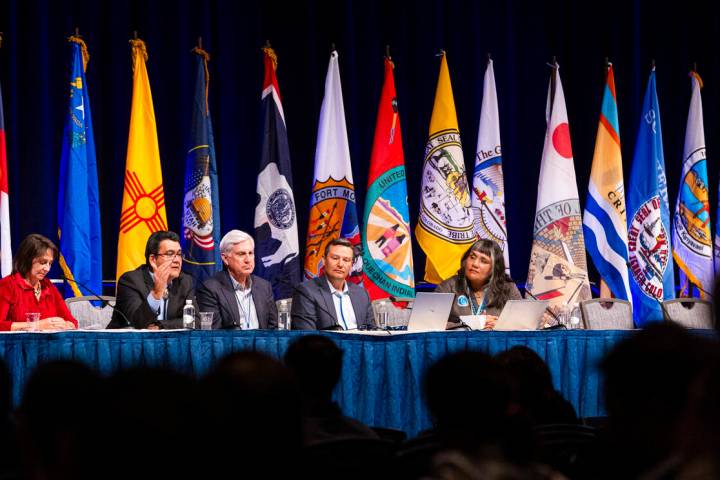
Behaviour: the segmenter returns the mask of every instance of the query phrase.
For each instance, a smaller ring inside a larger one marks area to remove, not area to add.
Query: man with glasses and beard
[[[165,329],[183,328],[182,313],[187,300],[192,300],[197,313],[193,283],[191,276],[182,273],[182,252],[178,235],[170,231],[159,231],[152,234],[147,241],[145,252],[146,263],[137,268],[122,275],[117,283],[115,311],[108,328]]]

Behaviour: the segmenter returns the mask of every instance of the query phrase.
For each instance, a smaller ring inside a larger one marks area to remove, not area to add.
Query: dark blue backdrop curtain
[[[715,134],[719,108],[717,90],[720,62],[716,50],[719,6],[679,1],[668,6],[649,1],[553,2],[419,0],[406,2],[385,0],[268,2],[94,1],[6,0],[0,4],[0,30],[6,33],[0,56],[0,79],[4,91],[14,247],[29,232],[40,232],[56,239],[56,195],[69,55],[66,38],[78,26],[92,54],[87,74],[98,150],[104,245],[104,278],[114,278],[118,227],[128,129],[131,88],[130,39],[134,30],[146,41],[149,54],[148,67],[154,100],[165,186],[169,228],[180,229],[185,154],[190,126],[192,89],[191,49],[200,35],[210,55],[210,107],[215,129],[223,228],[252,230],[257,169],[260,153],[260,91],[263,71],[260,47],[269,39],[279,55],[279,78],[289,135],[301,240],[304,245],[317,124],[331,42],[338,49],[358,205],[362,206],[377,105],[382,79],[382,57],[386,43],[391,46],[403,129],[411,216],[415,223],[423,153],[438,72],[437,49],[447,50],[467,166],[472,170],[482,92],[482,77],[488,52],[494,57],[500,106],[511,264],[515,279],[525,281],[532,234],[538,175],[544,134],[545,101],[551,56],[557,56],[565,89],[581,201],[584,205],[601,99],[606,55],[615,65],[626,181],[634,146],[640,105],[652,58],[656,63],[671,204],[677,195],[686,117],[690,93],[688,72],[695,61],[707,87],[703,90],[712,205],[716,202]],[[422,275],[425,259],[415,246],[416,274]]]

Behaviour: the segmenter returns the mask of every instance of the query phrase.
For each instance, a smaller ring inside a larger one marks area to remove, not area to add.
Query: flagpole
[[[548,117],[549,119],[552,115],[556,87],[557,65],[556,56],[552,56],[552,61],[551,68],[552,66],[551,81],[550,104],[549,116]]]

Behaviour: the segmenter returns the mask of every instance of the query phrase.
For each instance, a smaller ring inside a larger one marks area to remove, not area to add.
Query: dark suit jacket
[[[236,329],[241,327],[240,312],[232,282],[229,273],[223,270],[206,280],[197,290],[197,300],[202,312],[214,312],[213,319],[213,329]],[[251,288],[253,301],[257,315],[260,329],[276,329],[278,316],[277,308],[275,303],[271,283],[252,274],[252,284]]]
[[[192,277],[182,273],[172,283],[168,289],[169,295],[166,308],[166,320],[157,320],[157,313],[151,309],[146,298],[153,288],[154,283],[150,274],[150,268],[145,264],[136,269],[125,273],[119,279],[117,286],[115,311],[108,328],[127,328],[127,322],[117,310],[123,313],[133,328],[144,329],[153,324],[157,324],[162,328],[183,328],[182,316],[185,303],[187,299],[193,300],[197,315],[198,309],[195,297]]]
[[[306,281],[296,286],[292,300],[291,325],[293,330],[312,330],[335,329],[341,328],[338,321],[330,288],[325,275]],[[374,325],[374,317],[369,296],[366,289],[347,281],[349,295],[353,308],[358,326],[365,325]]]

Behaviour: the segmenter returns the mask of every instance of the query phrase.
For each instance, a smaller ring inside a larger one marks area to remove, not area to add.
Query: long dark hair
[[[471,253],[476,252],[489,256],[492,262],[492,268],[490,277],[485,292],[486,306],[502,309],[510,296],[512,280],[505,272],[506,267],[505,265],[503,252],[499,245],[495,241],[487,239],[479,239],[462,255],[460,269],[458,270],[457,295],[467,295],[469,292],[469,287],[465,275],[465,264]]]

